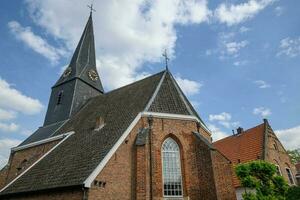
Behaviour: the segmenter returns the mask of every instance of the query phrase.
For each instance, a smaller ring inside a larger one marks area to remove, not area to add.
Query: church
[[[168,68],[151,76],[114,90],[105,93],[96,66],[95,50],[92,13],[91,13],[69,65],[55,84],[52,89],[44,124],[18,146],[11,149],[10,157],[7,164],[0,172],[0,199],[10,200],[14,199],[37,200],[45,199],[54,200],[62,199],[69,200],[151,200],[236,200],[234,186],[232,180],[233,172],[230,160],[219,151],[213,147],[211,133],[176,82]]]

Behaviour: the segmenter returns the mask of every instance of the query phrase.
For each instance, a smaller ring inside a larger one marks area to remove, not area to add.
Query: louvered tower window
[[[60,91],[57,98],[57,105],[60,105],[62,100],[63,92],[64,91]]]
[[[180,153],[180,149],[178,144],[171,138],[167,138],[164,142],[162,146],[162,150],[163,180],[163,187],[164,196],[167,197],[180,197],[183,195],[182,184],[181,164]]]

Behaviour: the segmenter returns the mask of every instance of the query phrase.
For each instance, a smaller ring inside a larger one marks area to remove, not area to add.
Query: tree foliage
[[[299,185],[298,187],[296,186],[292,186],[294,187],[290,187],[288,191],[286,196],[286,200],[300,200],[300,189]]]
[[[246,191],[243,195],[244,200],[284,200],[287,193],[288,185],[284,179],[276,174],[276,166],[270,163],[263,161],[252,161],[252,162],[240,164],[236,166],[235,170],[237,175],[241,182],[241,185],[246,188],[249,188],[257,192],[248,192]]]
[[[300,162],[300,149],[297,149],[293,150],[288,150],[287,152],[289,155],[291,159],[292,163],[296,164],[296,163]]]

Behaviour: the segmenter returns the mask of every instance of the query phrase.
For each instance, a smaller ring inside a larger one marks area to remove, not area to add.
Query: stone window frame
[[[279,175],[276,171],[277,175],[283,176],[282,173],[282,171],[280,167],[279,163],[275,158],[274,160],[275,164],[274,164],[277,168],[278,173],[279,171]]]
[[[289,167],[288,165],[285,167],[289,182],[291,185],[295,185],[295,181],[294,178],[293,173]]]
[[[164,139],[161,146],[161,158],[162,166],[161,164],[162,172],[162,190],[164,199],[182,199],[184,194],[183,195],[184,191],[183,177],[182,166],[182,156],[181,147],[177,140],[170,135],[168,137],[164,138]],[[164,182],[164,161],[163,150],[163,146],[168,139],[171,139],[178,147],[178,151],[176,151],[179,155],[179,169],[181,176],[181,195],[165,195]]]

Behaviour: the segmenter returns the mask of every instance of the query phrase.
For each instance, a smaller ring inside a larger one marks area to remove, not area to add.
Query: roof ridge
[[[260,126],[264,125],[264,123],[262,123],[260,124],[255,126],[244,131],[240,134],[238,134],[230,135],[226,137],[221,139],[214,142],[212,143],[215,144],[221,142],[222,142],[227,139],[230,139],[236,136],[242,136],[240,135],[250,134],[248,133],[252,131],[250,130],[252,130],[259,127]]]

